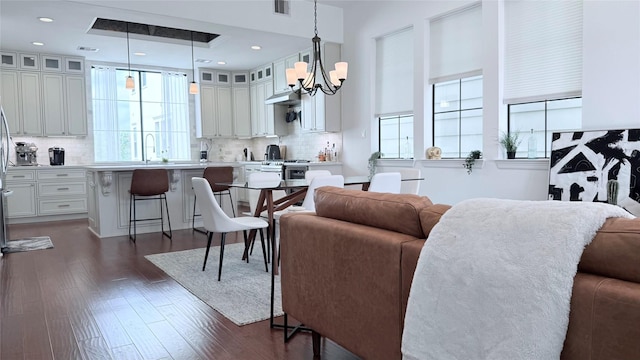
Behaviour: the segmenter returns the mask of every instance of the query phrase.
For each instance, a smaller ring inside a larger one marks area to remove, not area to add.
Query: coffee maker
[[[16,166],[38,166],[37,157],[37,152],[38,148],[33,143],[17,142],[15,148],[16,154]]]

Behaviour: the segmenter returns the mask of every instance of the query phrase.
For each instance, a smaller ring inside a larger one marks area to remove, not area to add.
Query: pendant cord
[[[128,63],[129,77],[131,77],[130,57],[129,36],[129,22],[126,23],[127,37],[127,51]]]
[[[195,82],[195,71],[194,54],[193,36],[193,31],[191,31],[190,36],[191,34],[191,39],[192,57],[192,82]]]

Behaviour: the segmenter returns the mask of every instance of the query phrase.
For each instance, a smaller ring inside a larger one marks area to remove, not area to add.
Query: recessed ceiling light
[[[226,62],[224,61],[218,61],[217,64],[220,65],[226,65]]]
[[[139,56],[144,56],[147,54],[143,52],[134,52],[134,55]]]
[[[52,18],[44,17],[40,17],[37,19],[43,22],[50,23],[48,22],[53,22],[53,19]]]
[[[251,45],[251,49],[256,50],[260,50],[261,48],[261,47],[257,45],[253,45],[252,47]]]
[[[45,43],[35,41],[31,43],[34,45],[37,46],[43,46],[44,44]]]

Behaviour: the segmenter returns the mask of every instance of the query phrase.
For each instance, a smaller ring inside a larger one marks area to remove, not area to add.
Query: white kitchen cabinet
[[[234,135],[237,137],[251,137],[251,120],[250,111],[251,107],[250,100],[250,90],[248,86],[244,86],[242,87],[233,87],[233,103]]]
[[[63,71],[63,61],[62,56],[54,55],[50,55],[42,54],[40,57],[42,72],[55,72],[59,73]]]
[[[100,197],[98,172],[91,171],[87,171],[86,176],[88,194],[87,195],[87,213],[89,225],[89,229],[95,229],[99,234],[100,228],[100,223],[98,215],[98,195]]]
[[[214,83],[214,71],[212,70],[200,70],[200,82],[203,84],[210,84]]]
[[[86,89],[84,76],[77,76],[65,75],[65,82],[66,126],[66,135],[87,135],[87,122],[86,99]]]
[[[251,113],[252,135],[255,137],[264,136],[285,135],[287,132],[284,119],[286,108],[282,106],[268,105],[265,104],[265,99],[273,95],[273,81],[263,81],[252,85],[250,90],[251,98]]]
[[[18,65],[17,57],[17,53],[13,52],[4,51],[0,51],[0,66],[4,68],[17,69]]]
[[[84,74],[85,67],[84,66],[84,58],[82,57],[71,57],[65,56],[64,58],[65,66],[64,70],[66,73],[73,74]]]
[[[274,79],[274,93],[283,93],[291,91],[291,88],[288,86],[286,76],[286,69],[293,68],[295,63],[299,61],[299,56],[297,53],[293,55],[282,59],[277,60],[273,65]]]
[[[41,93],[40,74],[32,72],[20,72],[20,93],[21,115],[21,131],[19,130],[15,132],[16,134],[34,136],[42,135],[42,122]]]
[[[337,95],[328,96],[323,93],[319,92],[311,98],[308,94],[303,94],[302,99],[302,113],[301,126],[304,131],[317,132],[339,132],[341,128],[341,122],[340,107],[334,104],[340,103],[340,99],[332,99]]]
[[[231,88],[227,86],[200,85],[200,132],[197,137],[204,137],[208,138],[219,137],[233,137],[233,131],[232,102]]]
[[[65,135],[64,82],[64,78],[62,74],[57,74],[43,73],[41,77],[42,83],[42,99],[43,107],[42,107],[44,123],[44,133],[47,135]]]
[[[34,170],[12,170],[7,173],[6,180],[6,189],[12,191],[11,195],[7,196],[8,218],[37,216],[36,187],[36,179]]]
[[[244,86],[248,86],[249,84],[249,74],[245,72],[241,72],[237,73],[234,72],[232,75],[232,85],[235,86],[240,86],[238,85]]]
[[[21,130],[20,124],[22,116],[21,115],[19,81],[19,73],[16,71],[11,71],[3,70],[0,74],[0,98],[1,104],[5,112],[5,115],[8,122],[9,130],[11,134],[19,134]]]
[[[39,62],[39,58],[38,54],[31,54],[33,53],[26,54],[20,53],[19,56],[19,68],[23,70],[38,70],[40,69]]]
[[[81,169],[71,169],[58,168],[50,169],[36,170],[37,186],[38,214],[43,216],[49,215],[74,214],[88,212],[86,178],[85,170]]]
[[[218,85],[231,85],[231,74],[230,72],[216,71],[215,74],[215,83]]]
[[[7,184],[8,190],[13,191],[11,195],[7,197],[8,209],[8,218],[25,217],[37,216],[36,199],[36,190],[35,183],[29,182],[12,183],[8,182]]]

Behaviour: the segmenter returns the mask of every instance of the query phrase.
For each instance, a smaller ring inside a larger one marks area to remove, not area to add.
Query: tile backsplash
[[[44,165],[49,165],[48,148],[53,147],[61,147],[65,149],[65,165],[81,165],[93,163],[93,137],[24,137],[12,136],[13,143],[10,147],[10,154],[9,158],[11,162],[16,163],[16,153],[13,147],[16,142],[34,143],[38,150],[36,154],[38,163]]]

